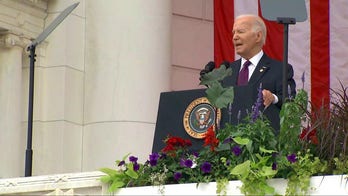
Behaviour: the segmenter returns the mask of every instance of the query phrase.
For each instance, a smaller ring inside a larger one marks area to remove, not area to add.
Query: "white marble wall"
[[[1,109],[0,120],[0,148],[1,146],[0,177],[12,174],[19,174],[14,170],[23,167],[24,157],[23,155],[25,146],[25,139],[21,136],[23,133],[21,127],[21,117],[22,107],[21,100],[22,90],[21,86],[22,82],[21,78],[22,70],[22,48],[19,46],[13,45],[6,47],[0,47],[0,58],[1,62],[0,69],[0,87],[1,91],[0,96]],[[10,37],[4,36],[9,39],[13,39]],[[8,172],[4,169],[8,169]]]
[[[160,93],[165,91],[201,88],[198,84],[198,74],[207,62],[213,59],[213,0],[131,0],[78,0],[0,0],[0,108],[2,112],[0,116],[0,148],[5,149],[0,159],[0,178],[24,176],[28,107],[29,58],[26,49],[31,40],[36,38],[65,8],[79,1],[78,7],[36,48],[33,139],[33,175],[42,175],[71,172],[94,171],[102,167],[112,167],[115,160],[120,159],[129,152],[143,160],[147,159],[152,147]],[[12,46],[12,40],[6,38],[13,34],[16,45]]]
[[[102,1],[86,1],[86,48],[84,112],[83,155],[82,170],[94,170],[104,166],[114,166],[114,161],[129,153],[139,157],[139,160],[145,161],[151,152],[158,107],[160,92],[169,90],[170,74],[170,48],[171,0],[142,0],[122,1],[104,0]]]

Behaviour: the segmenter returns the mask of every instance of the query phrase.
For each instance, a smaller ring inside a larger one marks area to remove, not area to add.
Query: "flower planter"
[[[165,146],[160,152],[153,152],[145,163],[139,163],[137,157],[129,154],[116,161],[117,165],[116,169],[110,168],[100,168],[107,175],[100,180],[106,184],[110,184],[109,190],[113,192],[118,187],[123,187],[127,184],[141,185],[145,184],[150,186],[142,187],[123,188],[115,192],[116,195],[141,195],[145,194],[156,195],[211,195],[218,194],[222,195],[261,194],[270,194],[289,195],[294,194],[317,195],[348,195],[347,184],[347,169],[348,163],[346,147],[347,143],[345,124],[339,124],[345,122],[347,111],[340,111],[348,105],[347,87],[343,89],[343,95],[337,94],[342,103],[332,102],[337,108],[328,111],[324,105],[318,109],[307,111],[308,106],[308,94],[301,88],[294,99],[283,104],[280,113],[281,129],[277,135],[267,119],[258,108],[262,96],[261,85],[258,89],[258,100],[253,109],[245,119],[236,125],[228,124],[223,128],[217,131],[211,126],[205,131],[203,147],[197,152],[190,151],[191,141],[177,136],[168,135],[164,140]],[[213,102],[221,104],[218,108],[228,107],[228,100],[215,101],[224,97],[225,90],[222,86],[215,82],[225,75],[225,70],[211,72],[211,76],[206,79],[214,89],[210,90]],[[168,184],[174,182],[192,182],[203,181],[208,178],[212,183]],[[236,179],[236,176],[244,181],[231,181],[226,185],[227,180]],[[159,182],[166,184],[162,186],[151,186]],[[273,177],[281,177],[286,175],[289,180]],[[213,182],[221,179],[221,184]],[[321,174],[329,174],[325,176],[316,176]],[[329,175],[336,173],[340,175]]]
[[[197,185],[196,183],[182,184],[164,185],[163,187],[155,186],[134,187],[126,188],[119,189],[114,195],[177,195],[216,195],[216,182],[212,182]],[[348,182],[347,175],[329,175],[327,176],[316,176],[311,178],[311,185],[308,191],[308,195],[348,195]],[[285,191],[287,186],[287,180],[283,179],[270,179],[269,184],[273,186],[278,194],[285,195]],[[230,181],[227,187],[226,191],[226,195],[241,195],[239,187],[243,184],[239,181]],[[219,193],[222,195],[224,193]]]

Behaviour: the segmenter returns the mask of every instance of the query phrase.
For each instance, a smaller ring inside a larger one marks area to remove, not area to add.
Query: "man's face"
[[[233,26],[232,35],[233,33],[233,41],[236,53],[242,57],[248,59],[252,58],[255,55],[260,51],[261,47],[261,32],[256,32],[252,31],[252,18],[248,17],[244,17],[236,20]]]

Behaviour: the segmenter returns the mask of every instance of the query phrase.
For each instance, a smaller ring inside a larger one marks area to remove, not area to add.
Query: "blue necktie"
[[[238,80],[237,86],[238,84],[238,86],[247,85],[248,83],[248,76],[249,74],[248,67],[251,63],[250,61],[246,61],[243,65],[243,67],[239,73]]]

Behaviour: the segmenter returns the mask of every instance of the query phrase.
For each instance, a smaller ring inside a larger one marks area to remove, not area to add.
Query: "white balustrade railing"
[[[107,194],[107,186],[99,181],[101,176],[105,175],[104,173],[97,171],[92,172],[71,173],[51,175],[37,176],[14,178],[0,179],[0,194],[13,195],[103,195]]]
[[[104,173],[97,171],[92,172],[72,173],[42,176],[37,176],[16,178],[0,179],[0,195],[4,194],[7,195],[216,195],[216,182],[206,183],[202,183],[197,186],[197,183],[177,184],[160,186],[153,186],[135,187],[123,188],[114,193],[108,193],[108,185],[101,183],[100,178]],[[311,178],[311,184],[308,193],[310,195],[348,195],[348,182],[347,175],[329,175],[327,176],[316,176]],[[273,186],[278,194],[284,195],[287,185],[287,180],[283,179],[270,179],[269,182],[271,186]],[[242,184],[240,181],[230,181],[226,190],[228,195],[242,195],[239,189]]]

